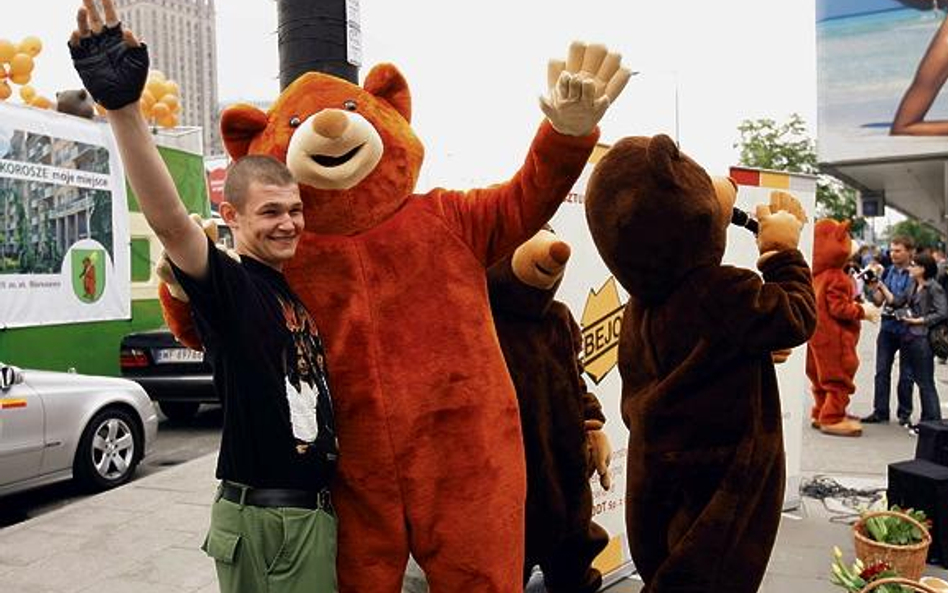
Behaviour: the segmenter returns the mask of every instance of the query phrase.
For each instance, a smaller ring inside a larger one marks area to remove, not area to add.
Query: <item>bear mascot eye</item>
[[[301,120],[298,116],[294,116],[289,119],[289,123],[290,127],[296,128],[297,127],[301,124]]]
[[[358,107],[358,104],[353,100],[346,100],[343,104],[344,109],[348,111],[356,111]]]

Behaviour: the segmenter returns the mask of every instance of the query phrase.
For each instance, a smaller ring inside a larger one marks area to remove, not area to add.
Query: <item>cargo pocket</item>
[[[238,545],[241,539],[240,535],[212,528],[209,532],[201,549],[210,557],[219,562],[230,565],[235,562]]]

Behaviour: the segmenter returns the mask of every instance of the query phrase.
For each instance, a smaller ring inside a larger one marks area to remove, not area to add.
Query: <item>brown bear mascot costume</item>
[[[434,593],[510,593],[522,589],[525,469],[516,396],[491,322],[485,270],[535,233],[552,216],[578,178],[598,138],[598,122],[631,75],[604,46],[575,43],[566,61],[552,61],[548,69],[549,94],[540,101],[545,116],[520,168],[506,183],[468,191],[437,188],[421,196],[413,192],[423,159],[423,147],[410,125],[412,110],[408,82],[392,64],[375,65],[360,86],[320,73],[306,73],[287,86],[267,113],[247,104],[230,107],[221,114],[222,137],[232,158],[261,153],[283,160],[299,182],[306,226],[295,255],[283,272],[315,319],[324,339],[334,398],[340,454],[331,494],[339,520],[338,575],[340,593],[395,593],[400,591],[409,553],[419,560]],[[176,301],[164,286],[161,295],[169,325],[178,337],[195,337],[187,305]]]
[[[855,280],[844,270],[852,252],[852,243],[849,232],[850,225],[848,221],[841,223],[831,219],[822,219],[815,224],[814,233],[813,272],[818,315],[816,330],[808,343],[806,369],[815,403],[811,411],[811,424],[826,434],[841,436],[860,436],[863,430],[859,421],[846,415],[846,409],[855,390],[854,377],[859,365],[857,350],[861,320],[879,321],[879,309],[872,304],[855,302]]]
[[[797,246],[804,216],[801,205],[786,194],[782,202],[758,207],[761,279],[754,271],[721,265],[735,191],[716,193],[709,176],[665,135],[650,138],[626,138],[618,142],[595,167],[586,194],[586,216],[599,253],[630,296],[624,312],[619,347],[623,419],[629,429],[626,520],[631,554],[649,592],[749,593],[758,591],[776,535],[783,498],[785,471],[778,386],[770,352],[800,345],[811,336],[817,319],[809,268]]]
[[[605,419],[597,397],[587,391],[577,356],[581,348],[581,331],[566,305],[554,299],[570,255],[569,244],[558,240],[551,230],[544,229],[488,270],[488,289],[495,326],[519,404],[527,471],[525,584],[534,565],[540,565],[548,593],[593,593],[600,588],[602,577],[590,564],[608,543],[608,533],[592,521],[592,495],[589,483],[590,472],[598,470],[603,487],[609,487],[608,459],[610,448],[602,429]]]

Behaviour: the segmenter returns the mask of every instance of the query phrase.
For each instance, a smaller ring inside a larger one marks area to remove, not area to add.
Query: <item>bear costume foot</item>
[[[819,429],[822,433],[834,436],[854,437],[858,437],[862,435],[862,426],[859,421],[848,417],[834,424],[824,425],[820,425]]]

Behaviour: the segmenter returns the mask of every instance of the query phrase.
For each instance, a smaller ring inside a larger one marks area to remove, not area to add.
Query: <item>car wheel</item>
[[[194,418],[200,406],[199,402],[178,402],[160,401],[159,406],[163,414],[170,420],[178,422],[185,422]]]
[[[87,490],[98,491],[109,489],[128,482],[131,478],[142,456],[143,442],[135,421],[129,412],[115,408],[108,408],[97,413],[87,425],[81,437],[74,462],[74,474],[81,485]]]

